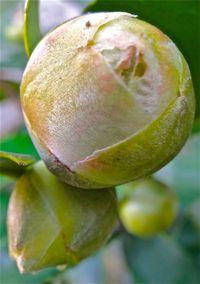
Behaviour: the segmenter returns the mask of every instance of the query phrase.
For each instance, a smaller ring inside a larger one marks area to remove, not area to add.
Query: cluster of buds
[[[34,50],[25,70],[21,86],[21,102],[27,128],[42,159],[53,175],[45,168],[44,164],[37,165],[20,179],[11,201],[9,212],[10,253],[17,259],[20,270],[37,270],[47,266],[76,262],[89,255],[103,244],[112,230],[116,216],[115,206],[116,202],[112,187],[145,177],[162,167],[176,155],[184,144],[192,128],[194,112],[194,96],[190,72],[185,59],[173,42],[157,28],[128,13],[117,12],[89,14],[71,20],[61,25],[45,36]],[[38,179],[45,189],[41,191],[35,184]],[[42,230],[41,217],[45,223],[45,234]],[[122,208],[122,217],[127,214]],[[29,220],[35,216],[34,221]]]

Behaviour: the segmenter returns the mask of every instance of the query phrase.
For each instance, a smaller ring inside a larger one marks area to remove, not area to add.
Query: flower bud
[[[37,271],[45,267],[62,265],[67,264],[73,265],[94,252],[103,245],[111,233],[115,224],[116,218],[116,197],[113,189],[108,189],[97,191],[88,190],[84,191],[58,181],[58,179],[48,171],[43,162],[38,162],[20,178],[13,193],[9,204],[8,217],[8,224],[9,246],[10,253],[16,260],[19,268],[21,272],[32,271]]]
[[[125,227],[129,232],[139,236],[144,237],[151,236],[159,233],[167,229],[171,226],[175,219],[177,215],[178,203],[176,195],[172,192],[170,188],[158,181],[151,178],[147,178],[137,182],[133,182],[119,187],[120,191],[121,189],[125,190],[124,198],[120,201],[119,206],[119,212],[120,218],[122,222]]]
[[[23,111],[28,129],[41,156],[51,171],[68,183],[78,187],[89,188],[102,188],[124,183],[146,176],[162,167],[176,155],[185,142],[189,134],[193,123],[194,109],[194,97],[190,71],[183,56],[172,41],[157,28],[127,13],[116,12],[112,13],[104,13],[88,14],[71,20],[61,25],[44,37],[35,49],[25,70],[21,87],[21,98]]]

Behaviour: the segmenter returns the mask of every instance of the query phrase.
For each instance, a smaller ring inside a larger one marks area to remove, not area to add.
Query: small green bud
[[[96,191],[89,190],[83,191],[58,181],[57,178],[48,171],[43,162],[38,162],[20,178],[13,193],[9,204],[8,217],[9,250],[11,255],[16,259],[20,272],[33,271],[37,271],[45,267],[62,265],[67,264],[74,265],[84,258],[90,255],[102,246],[108,238],[112,231],[116,220],[116,197],[113,189]]]
[[[157,28],[127,13],[117,12],[113,13],[104,13],[88,14],[71,20],[61,25],[44,37],[33,52],[23,76],[21,88],[21,101],[27,127],[42,158],[50,170],[67,183],[84,188],[104,188],[129,182],[151,174],[169,162],[180,150],[184,144],[192,128],[194,113],[194,95],[190,72],[187,64],[182,54],[171,40]]]
[[[151,178],[149,178],[137,182],[133,182],[119,187],[119,189],[125,190],[125,195],[119,204],[119,212],[120,218],[122,222],[125,227],[129,232],[139,236],[144,237],[151,236],[159,233],[167,229],[171,226],[175,219],[177,215],[178,203],[176,196],[171,190],[170,188],[158,181]]]

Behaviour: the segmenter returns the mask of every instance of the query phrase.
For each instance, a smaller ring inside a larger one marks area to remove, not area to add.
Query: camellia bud
[[[67,264],[73,265],[91,254],[103,245],[111,233],[115,224],[117,212],[116,207],[116,196],[114,190],[110,189],[106,189],[99,191],[88,190],[84,191],[73,187],[61,182],[52,174],[48,171],[43,162],[38,162],[20,178],[13,193],[9,204],[8,217],[9,248],[11,256],[15,258],[21,272],[32,271],[37,271],[46,267]]]
[[[158,181],[151,178],[147,178],[137,182],[133,182],[119,187],[117,188],[124,190],[125,194],[119,205],[119,212],[120,218],[122,222],[125,227],[129,232],[142,237],[151,236],[159,233],[167,229],[171,226],[175,219],[177,215],[178,206],[178,202],[175,194],[171,190],[170,188]]]
[[[38,44],[31,57],[25,71],[21,87],[21,98],[23,111],[28,128],[36,146],[41,156],[51,171],[67,183],[84,188],[102,188],[124,183],[143,177],[159,169],[174,157],[184,144],[190,132],[193,123],[194,109],[194,97],[192,83],[189,69],[183,56],[172,41],[157,28],[127,13],[117,12],[89,14],[73,19],[61,25],[51,32]]]

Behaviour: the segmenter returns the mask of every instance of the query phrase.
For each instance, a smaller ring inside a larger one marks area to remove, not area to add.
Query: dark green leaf
[[[200,198],[192,204],[188,210],[188,213],[189,217],[197,230],[198,230],[199,236],[199,245],[200,243]]]
[[[143,283],[154,284],[167,283],[186,284],[197,283],[200,276],[198,268],[193,259],[176,241],[169,237],[165,236],[159,236],[149,239],[143,239],[135,238],[127,234],[124,238],[124,242],[123,243],[125,255],[128,265],[132,273],[134,279],[136,283]]]
[[[24,16],[24,43],[26,52],[28,56],[29,57],[37,44],[42,37],[40,30],[39,19],[39,0],[26,0]]]
[[[0,207],[1,211],[0,218],[0,250],[5,249],[7,245],[7,230],[6,226],[7,210],[10,194],[8,191],[1,191],[0,194]]]
[[[200,38],[199,25],[200,5],[200,1],[196,0],[184,1],[186,0],[176,0],[174,1],[170,0],[160,1],[138,0],[125,0],[121,1],[107,0],[97,0],[90,5],[85,11],[126,11],[138,15],[140,19],[144,20],[158,27],[172,39],[177,45],[184,55],[190,67],[193,79],[197,102],[196,115],[200,116],[200,82],[199,78],[200,70]]]
[[[196,119],[193,126],[192,133],[195,133],[200,132],[200,117]]]
[[[196,225],[200,225],[197,222],[199,221],[197,220],[196,224],[193,219],[192,221],[192,216],[186,211],[183,215],[181,219],[180,217],[176,225],[175,223],[174,229],[172,232],[175,237],[179,243],[180,244],[194,257],[198,259],[200,255],[200,228]],[[198,215],[198,219],[199,218],[200,215]]]
[[[35,159],[31,156],[26,155],[0,151],[0,174],[5,175],[11,176],[13,177],[17,177],[21,175],[25,172],[25,168],[35,162]]]

